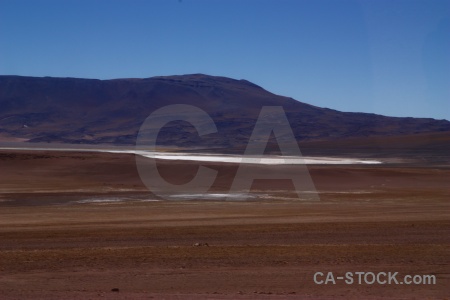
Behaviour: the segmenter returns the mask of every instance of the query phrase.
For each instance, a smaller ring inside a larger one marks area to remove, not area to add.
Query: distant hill
[[[142,123],[154,110],[169,104],[190,104],[198,107],[209,113],[216,123],[219,132],[200,140],[188,123],[178,122],[169,123],[159,135],[158,143],[162,145],[217,147],[222,148],[243,147],[247,142],[262,106],[283,106],[296,138],[300,142],[329,141],[356,138],[407,135],[430,133],[450,133],[450,121],[426,118],[401,118],[362,113],[348,113],[314,106],[286,97],[275,95],[248,81],[197,74],[189,75],[132,79],[97,80],[91,79],[7,76],[0,76],[0,136],[19,138],[33,142],[50,142],[80,144],[135,144],[136,135]]]

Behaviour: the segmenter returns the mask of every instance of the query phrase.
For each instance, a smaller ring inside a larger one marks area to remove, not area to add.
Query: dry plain
[[[249,201],[220,201],[191,199],[187,201],[159,201],[142,183],[137,173],[134,154],[1,150],[0,159],[0,299],[316,299],[412,299],[447,299],[450,294],[450,192],[449,188],[450,168],[448,164],[415,161],[386,163],[381,165],[309,165],[309,170],[321,199],[317,202],[288,199],[290,185],[283,181],[267,190],[267,182],[256,181],[252,189],[273,196]],[[312,279],[316,272],[332,272],[338,276],[357,271],[374,272],[399,272],[399,276],[421,274],[436,275],[436,285],[346,284],[340,280],[336,284],[316,285]],[[196,172],[196,162],[158,161],[161,174],[175,183],[187,182]],[[205,163],[220,172],[212,191],[227,191],[237,169],[234,164]],[[270,166],[252,166],[262,172],[270,172]]]

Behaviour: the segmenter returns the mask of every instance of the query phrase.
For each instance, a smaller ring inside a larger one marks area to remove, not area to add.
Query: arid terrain
[[[391,159],[380,165],[308,165],[309,170],[321,200],[316,202],[288,199],[290,185],[280,181],[266,190],[267,182],[256,181],[252,189],[272,195],[266,199],[243,201],[220,201],[191,199],[187,201],[159,201],[142,183],[138,175],[133,154],[73,152],[0,150],[0,299],[321,299],[376,299],[448,299],[450,279],[450,165],[440,160],[435,162]],[[337,276],[359,271],[370,272],[398,272],[400,281],[404,275],[436,275],[436,285],[345,284],[342,280],[332,284],[315,284],[313,279],[315,272],[332,272]],[[196,173],[196,162],[158,161],[161,173],[172,182],[184,183]],[[227,191],[237,169],[234,164],[202,163],[220,171],[212,191]],[[252,166],[262,172],[270,172],[270,166]]]
[[[183,104],[193,106],[200,109],[209,115],[217,127],[217,131],[202,137],[197,134],[194,127],[187,122],[176,120],[186,120],[185,110],[173,111],[169,114],[179,116],[160,129],[158,138],[159,144],[182,147],[212,147],[237,151],[246,146],[263,106],[282,106],[297,141],[338,141],[345,138],[387,137],[385,136],[438,133],[450,132],[450,121],[427,118],[409,118],[389,117],[375,114],[343,112],[327,108],[318,107],[287,97],[276,95],[249,81],[202,74],[175,75],[146,78],[104,80],[73,78],[10,76],[0,76],[0,139],[73,144],[97,144],[136,145],[136,137],[145,119],[157,110],[164,107]]]

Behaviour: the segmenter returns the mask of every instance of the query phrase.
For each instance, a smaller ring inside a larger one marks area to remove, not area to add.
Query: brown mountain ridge
[[[326,108],[317,107],[286,97],[273,94],[248,81],[200,74],[158,77],[139,79],[120,79],[106,80],[42,77],[0,76],[0,137],[21,139],[31,142],[42,142],[84,144],[107,144],[134,145],[138,131],[144,120],[156,109],[172,104],[188,104],[201,108],[209,114],[217,125],[218,133],[199,138],[192,126],[184,121],[169,122],[158,135],[158,144],[191,147],[241,148],[246,145],[262,106],[283,106],[297,141],[301,142],[336,141],[394,136],[422,136],[428,133],[446,135],[450,134],[450,122],[446,120],[438,120],[427,118],[415,118],[389,117],[375,114],[342,112]]]

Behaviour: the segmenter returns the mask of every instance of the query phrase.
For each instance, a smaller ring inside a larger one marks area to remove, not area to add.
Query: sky
[[[271,92],[314,105],[343,111],[376,113],[391,116],[427,117],[450,120],[450,0],[309,0],[153,0],[0,0],[0,75],[45,76],[107,79],[118,78],[145,78],[155,76],[201,73],[249,80]]]

